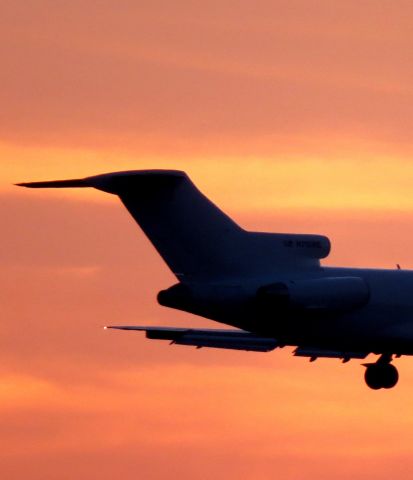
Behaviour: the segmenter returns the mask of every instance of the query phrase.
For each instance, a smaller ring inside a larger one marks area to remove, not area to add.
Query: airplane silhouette
[[[321,266],[320,259],[327,257],[331,249],[328,237],[318,235],[252,232],[244,230],[218,208],[197,189],[185,172],[174,170],[142,170],[111,173],[79,179],[24,183],[17,185],[33,188],[91,187],[117,195],[150,240],[178,280],[176,284],[158,294],[157,298],[160,305],[192,313],[237,328],[233,329],[207,329],[142,326],[107,326],[114,329],[144,331],[149,339],[168,340],[173,344],[264,352],[287,346],[295,346],[294,356],[309,357],[312,362],[320,357],[338,358],[345,362],[351,359],[364,359],[371,353],[381,356],[373,363],[364,363],[366,384],[372,389],[393,388],[398,381],[398,372],[392,363],[393,357],[413,354],[413,271],[329,267]]]

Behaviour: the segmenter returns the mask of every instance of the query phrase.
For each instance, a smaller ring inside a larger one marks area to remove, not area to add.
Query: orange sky
[[[202,479],[365,479],[410,478],[413,465],[413,359],[398,359],[401,381],[395,390],[372,392],[363,384],[363,369],[356,360],[344,365],[332,359],[311,363],[291,356],[291,348],[267,354],[199,350],[146,341],[142,335],[103,331],[104,324],[141,324],[217,326],[212,322],[157,306],[155,293],[176,281],[116,198],[94,191],[28,191],[11,186],[18,181],[76,177],[123,169],[177,168],[186,170],[201,189],[242,225],[255,230],[320,233],[329,235],[334,246],[326,264],[413,268],[411,254],[413,242],[412,83],[413,3],[401,0],[391,2],[259,1],[93,2],[15,1],[2,3],[0,19],[0,214],[3,219],[0,279],[1,325],[0,334],[0,476],[8,480]]]

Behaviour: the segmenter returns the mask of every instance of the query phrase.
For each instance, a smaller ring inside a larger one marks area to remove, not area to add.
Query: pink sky
[[[264,354],[193,349],[146,341],[143,335],[103,331],[104,324],[141,324],[216,327],[213,322],[157,306],[155,293],[176,281],[147,240],[116,199],[94,191],[27,191],[11,186],[18,181],[76,177],[123,169],[170,168],[185,169],[201,189],[246,228],[328,234],[334,246],[326,264],[412,268],[413,223],[412,102],[412,4],[408,2],[325,2],[321,1],[193,2],[24,2],[5,2],[0,17],[0,199],[0,215],[3,220],[0,279],[1,322],[0,343],[0,475],[8,480],[179,478],[188,479],[365,479],[410,478],[413,450],[413,359],[398,360],[401,381],[395,390],[372,392],[363,384],[363,369],[356,360],[344,365],[332,359],[311,363],[291,356],[291,348]]]

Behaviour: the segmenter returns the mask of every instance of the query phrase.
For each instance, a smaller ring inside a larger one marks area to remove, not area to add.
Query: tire
[[[383,388],[388,389],[392,388],[397,384],[399,376],[396,367],[390,364],[387,364],[382,366],[383,370],[382,375],[382,382]]]
[[[392,388],[397,384],[399,376],[396,367],[390,364],[372,364],[367,367],[365,373],[365,380],[367,385],[372,389],[377,390],[383,388],[388,389]]]
[[[372,364],[367,367],[365,373],[365,381],[369,388],[376,390],[383,388],[382,378],[381,374],[381,370],[380,366],[376,364]]]

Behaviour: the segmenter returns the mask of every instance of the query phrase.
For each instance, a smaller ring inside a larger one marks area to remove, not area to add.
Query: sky
[[[0,475],[9,480],[136,479],[282,479],[289,480],[410,478],[413,467],[413,361],[403,357],[396,362],[402,379],[394,390],[373,392],[363,382],[364,369],[356,360],[344,365],[335,360],[309,361],[291,356],[291,347],[265,354],[188,348],[147,341],[142,334],[102,330],[105,324],[131,324],[218,327],[214,322],[160,307],[155,294],[176,281],[117,198],[93,190],[33,191],[15,188],[17,182],[79,177],[126,169],[173,168],[185,170],[202,191],[246,229],[276,232],[317,233],[329,235],[333,247],[325,265],[413,268],[411,249],[413,242],[412,84],[413,4],[407,1],[259,1],[100,1],[0,0],[0,216],[3,225],[0,253]]]

